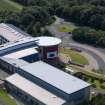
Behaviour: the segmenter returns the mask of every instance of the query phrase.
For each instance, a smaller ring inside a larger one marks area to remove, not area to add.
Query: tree
[[[103,20],[104,20],[103,16],[99,14],[94,14],[96,15],[92,15],[89,21],[89,25],[92,26],[93,26],[98,29],[99,28],[101,28]]]
[[[105,105],[105,95],[99,94],[99,95],[93,98],[90,103],[92,103],[89,105]]]
[[[105,47],[105,31],[100,31],[102,30],[97,31],[93,29],[86,27],[81,28],[83,27],[75,29],[74,29],[72,33],[72,35],[73,39],[82,43],[83,43],[92,44],[90,45]]]

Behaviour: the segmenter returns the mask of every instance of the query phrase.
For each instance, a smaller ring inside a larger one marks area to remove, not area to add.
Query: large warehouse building
[[[6,78],[5,83],[5,85],[9,93],[16,95],[29,105],[77,105],[83,101],[89,99],[90,89],[90,84],[87,83],[79,79],[60,70],[44,62],[45,61],[54,60],[58,58],[59,50],[59,46],[61,42],[61,40],[57,38],[53,37],[38,37],[34,38],[30,36],[13,25],[1,23],[0,26],[1,43],[0,48],[0,67],[1,67],[6,71],[12,74],[10,77]]]
[[[79,103],[82,100],[87,98],[88,96],[89,98],[89,86],[90,86],[89,84],[66,73],[52,66],[41,61],[37,61],[39,62],[32,63],[28,65],[24,66],[22,66],[18,71],[17,69],[17,73],[21,75],[22,76],[23,76],[34,83],[35,83],[49,91],[68,101],[71,103],[71,102],[77,104],[75,103]]]
[[[27,79],[23,77],[18,74],[14,73],[16,74],[14,74],[8,78],[6,80],[6,87],[9,88],[7,89],[11,91],[8,91],[12,93],[10,94],[14,94],[20,97],[22,97],[20,98],[26,101],[28,105],[65,105],[65,100],[62,99],[55,95],[43,88],[34,83],[33,83]]]

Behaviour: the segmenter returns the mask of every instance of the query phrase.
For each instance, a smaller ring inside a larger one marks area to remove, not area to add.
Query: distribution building
[[[33,38],[28,34],[16,27],[10,24],[6,24],[2,23],[0,26],[0,67],[7,72],[11,73],[12,75],[5,80],[5,85],[9,93],[16,95],[24,101],[25,100],[28,105],[77,105],[83,101],[89,99],[90,89],[90,84],[89,84],[85,82],[54,67],[44,62],[45,61],[53,61],[58,59],[59,55],[59,46],[61,42],[61,40],[57,38],[53,37],[46,37],[48,36],[42,37],[37,37]]]
[[[68,102],[72,103],[76,103],[73,105],[79,104],[81,100],[85,100],[89,98],[90,84],[87,83],[83,81],[60,70],[44,62],[40,61],[34,63],[32,63],[28,65],[24,66],[22,66],[18,71],[17,69],[17,73],[23,76],[34,83],[35,83],[49,91],[53,93],[54,94],[55,94],[64,99]]]
[[[61,98],[55,95],[43,88],[38,86],[37,84],[33,83],[25,78],[19,75],[19,74],[15,74],[6,79],[6,86],[11,94],[14,94],[20,97],[21,97],[21,99],[25,100],[28,105],[66,105],[68,104],[65,104],[65,100],[64,100]]]

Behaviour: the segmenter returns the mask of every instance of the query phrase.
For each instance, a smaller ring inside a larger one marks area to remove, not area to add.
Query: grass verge
[[[11,99],[8,95],[7,92],[0,88],[0,97],[2,100],[2,102],[3,100],[5,104],[6,103],[8,105],[16,105],[15,100]]]
[[[18,12],[22,10],[23,6],[10,0],[0,0],[0,10],[14,11]]]
[[[71,32],[77,27],[73,24],[69,24],[63,23],[65,24],[60,24],[57,29],[59,32]]]
[[[105,75],[103,74],[96,73],[92,71],[88,70],[82,70],[78,68],[74,67],[72,67],[74,71],[76,70],[75,74],[74,74],[76,77],[76,73],[78,75],[79,72],[79,75],[80,73],[79,78],[89,83],[95,88],[102,93],[105,93]],[[69,68],[69,65],[68,66]],[[70,67],[71,67],[71,66],[70,65]],[[77,77],[78,77],[78,76],[77,76]]]
[[[61,48],[60,51],[61,54],[65,54],[69,57],[70,57],[72,61],[78,63],[79,64],[88,65],[89,63],[87,59],[78,52],[68,49]]]

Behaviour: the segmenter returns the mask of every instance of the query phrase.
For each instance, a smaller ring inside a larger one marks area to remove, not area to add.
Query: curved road
[[[70,44],[66,46],[78,48],[81,49],[81,50],[86,52],[94,57],[97,61],[100,69],[103,69],[101,70],[105,69],[105,55],[102,53],[88,46],[79,44],[72,43],[68,43]]]
[[[91,69],[99,70],[99,66],[97,61],[95,61],[97,60],[93,58],[93,56],[83,51],[83,52],[80,53],[88,60],[89,64],[90,65],[85,65],[85,69],[88,70],[93,70]]]
[[[71,36],[70,35],[70,34],[62,32],[58,32],[56,28],[57,21],[56,24],[52,24],[49,28],[48,26],[47,28],[51,33],[57,37],[62,39],[62,46],[65,47],[73,47],[81,49],[83,51],[84,51],[92,56],[93,56],[93,58],[97,61],[99,68],[105,72],[105,54],[101,51],[99,51],[99,49],[92,47],[88,45],[78,43],[72,40]],[[59,21],[58,24],[61,24]]]
[[[65,39],[65,37],[62,38],[62,40],[63,42],[62,42],[62,45],[63,47],[72,47],[72,48],[79,48],[80,50],[84,51],[93,57],[97,62],[100,69],[105,70],[105,55],[103,54],[103,52],[101,52],[94,48],[90,46],[87,45],[81,44],[80,43],[76,43],[76,42],[70,40],[70,38],[67,38]],[[65,40],[67,40],[65,41]],[[57,34],[58,35],[58,34]],[[67,37],[67,36],[66,37]],[[68,40],[68,41],[67,41]]]

